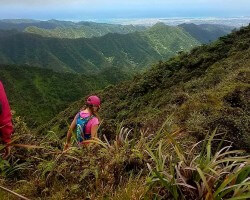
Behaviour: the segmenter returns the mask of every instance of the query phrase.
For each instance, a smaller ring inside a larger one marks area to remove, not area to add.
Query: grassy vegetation
[[[141,130],[138,134],[134,130],[118,127],[114,141],[109,141],[105,138],[92,140],[92,145],[79,149],[73,145],[68,151],[62,153],[63,141],[53,132],[49,132],[45,137],[36,137],[28,131],[24,123],[19,119],[15,119],[15,124],[18,128],[12,145],[16,146],[11,157],[7,162],[0,160],[1,168],[1,185],[30,199],[139,199],[237,199],[248,199],[249,195],[250,184],[249,180],[250,170],[249,156],[242,151],[230,151],[231,144],[223,140],[218,147],[216,131],[208,135],[204,141],[196,143],[180,130],[174,128],[170,116],[156,133]],[[0,189],[0,199],[16,199],[16,196]],[[16,143],[30,144],[20,149]],[[222,149],[223,142],[228,145]],[[217,147],[217,151],[213,151],[213,147]]]
[[[229,199],[245,199],[250,197],[250,183],[248,178],[250,171],[250,161],[249,156],[244,156],[244,151],[230,150],[231,146],[230,144],[221,149],[220,150],[223,140],[222,140],[214,153],[212,153],[212,143],[217,140],[214,139],[216,131],[214,131],[212,135],[204,140],[193,145],[189,152],[183,150],[178,143],[174,140],[172,135],[166,134],[170,144],[170,146],[165,147],[166,141],[161,139],[158,144],[158,148],[153,152],[151,148],[147,148],[148,153],[154,161],[155,166],[148,165],[151,175],[148,180],[150,187],[158,190],[157,196],[162,199],[171,198],[178,200],[179,199],[211,199],[218,200],[226,198]],[[175,157],[168,152],[164,153],[164,149],[172,149],[176,152]],[[162,187],[168,192],[163,193],[158,189]],[[196,147],[201,144],[202,144],[202,148],[198,148]],[[196,148],[196,152],[192,152]]]

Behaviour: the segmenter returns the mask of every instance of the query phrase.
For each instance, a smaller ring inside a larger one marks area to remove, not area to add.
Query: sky
[[[143,18],[186,17],[231,17],[250,16],[250,0],[0,0],[0,19],[8,19],[25,18],[47,20],[47,19],[74,20],[100,19],[111,18]]]

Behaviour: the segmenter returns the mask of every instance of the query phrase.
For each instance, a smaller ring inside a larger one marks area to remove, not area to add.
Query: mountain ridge
[[[68,38],[74,39],[79,38],[84,38],[99,37],[104,35],[108,33],[116,33],[125,34],[133,32],[138,31],[146,30],[146,27],[142,26],[124,25],[114,24],[100,23],[84,21],[77,22],[67,21],[63,21],[52,19],[47,21],[31,20],[0,20],[0,29],[5,30],[10,30],[15,29],[21,32],[34,33],[45,37]]]
[[[193,23],[188,24],[184,23],[177,26],[182,28],[199,41],[199,42],[204,43],[206,44],[216,40],[218,38],[228,34],[235,28],[233,27],[223,25],[219,25],[213,24],[214,25],[208,24],[203,24],[197,25]]]
[[[16,64],[20,65],[25,64],[53,69],[57,71],[86,72],[92,72],[101,68],[113,66],[131,69],[134,68],[144,68],[148,65],[159,60],[168,58],[175,54],[180,50],[188,50],[195,46],[201,44],[188,34],[184,32],[177,27],[168,28],[166,25],[163,33],[161,26],[159,30],[160,34],[157,34],[157,30],[150,31],[150,29],[145,32],[139,32],[124,34],[110,33],[101,37],[91,38],[69,39],[47,38],[33,34],[25,33],[21,33],[14,31],[0,31],[0,55],[2,64]],[[156,47],[163,44],[161,43],[169,44],[169,50],[165,50],[166,46],[159,52]],[[168,30],[171,37],[166,37],[164,35],[168,36]],[[167,40],[173,40],[168,42]]]

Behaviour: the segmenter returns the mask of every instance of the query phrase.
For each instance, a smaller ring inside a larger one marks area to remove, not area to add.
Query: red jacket
[[[13,131],[12,117],[10,107],[8,101],[3,85],[1,81],[0,82],[0,102],[1,106],[0,113],[0,137],[1,137],[3,142],[8,143],[11,141],[11,135]]]

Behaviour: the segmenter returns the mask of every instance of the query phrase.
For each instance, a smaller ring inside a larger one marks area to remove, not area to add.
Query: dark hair
[[[96,113],[93,108],[94,106],[91,104],[85,104],[85,106],[81,109],[87,109],[88,107],[91,112],[91,114],[98,118],[98,119],[100,123],[101,119],[97,111]]]

